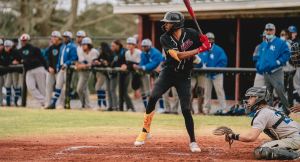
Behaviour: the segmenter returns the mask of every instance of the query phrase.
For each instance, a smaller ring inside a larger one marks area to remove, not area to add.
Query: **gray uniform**
[[[107,76],[103,73],[101,72],[97,72],[96,75],[96,82],[95,89],[97,93],[98,101],[98,105],[101,109],[102,105],[102,102],[104,107],[108,106],[106,104],[106,96],[105,94],[107,90],[110,85],[109,85],[110,83]],[[108,95],[110,107],[112,107],[112,103],[111,103],[112,101],[110,97],[112,96]]]
[[[91,75],[90,71],[78,71],[78,77],[79,77],[77,86],[76,90],[83,107],[90,107],[89,93],[88,86],[88,81]],[[95,49],[93,47],[89,53],[81,52],[78,53],[78,59],[79,63],[84,63],[90,64],[96,59],[99,57],[99,52]]]
[[[211,108],[211,99],[212,87],[214,86],[217,96],[221,109],[221,110],[225,110],[227,106],[225,98],[225,94],[223,86],[224,75],[222,74],[217,74],[215,77],[215,79],[211,79],[207,77],[205,77],[204,86],[205,84],[204,97],[204,108],[210,110]]]
[[[51,74],[48,72],[46,76],[46,98],[45,105],[47,106],[51,104],[51,100],[53,92],[53,89],[55,84],[56,78],[58,74]],[[59,105],[60,106],[64,106],[65,96],[65,90],[63,89],[60,96],[59,97],[58,101]]]
[[[46,77],[46,73],[47,73],[44,67],[40,66],[42,67],[35,68],[27,71],[26,74],[26,83],[28,90],[33,97],[42,105],[40,106],[44,106],[45,98]]]
[[[127,109],[133,109],[134,111],[134,105],[133,105],[128,93],[128,91],[129,85],[132,79],[132,77],[129,73],[125,78],[124,83],[124,91],[123,89],[124,94],[124,98],[126,103]],[[125,54],[125,58],[126,62],[134,62],[138,64],[140,62],[141,58],[141,51],[138,49],[134,49],[133,53],[132,54],[130,50],[127,50]]]
[[[6,98],[7,103],[6,104],[10,106],[10,98],[12,94],[11,95],[12,89],[11,89],[13,86],[14,92],[15,97],[14,98],[15,104],[17,104],[18,100],[21,95],[21,90],[23,79],[23,74],[15,72],[11,73],[7,73],[4,78],[5,78],[4,85],[5,85],[7,94]],[[8,103],[9,101],[9,105]]]
[[[273,136],[273,140],[270,142],[265,143],[259,147],[277,148],[281,148],[297,150],[300,149],[300,126],[299,124],[288,117],[284,116],[281,115],[282,112],[277,111],[271,107],[265,107],[257,112],[252,122],[252,128],[255,128],[260,130],[263,131],[267,129],[271,130],[273,135],[277,136],[276,140]],[[282,121],[275,129],[274,126],[282,117]]]

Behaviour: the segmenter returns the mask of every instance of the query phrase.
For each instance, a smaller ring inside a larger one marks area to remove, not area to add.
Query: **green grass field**
[[[0,137],[1,139],[5,138],[38,135],[39,136],[61,134],[74,134],[99,133],[104,134],[115,133],[135,134],[140,130],[143,118],[143,113],[115,112],[101,112],[89,110],[53,110],[55,111],[47,110],[32,109],[20,108],[2,108],[0,111]],[[235,130],[240,131],[244,131],[250,128],[250,124],[251,118],[247,117],[231,117],[205,116],[195,115],[194,118],[196,131],[197,135],[209,135],[213,129],[218,126],[225,125],[229,126]],[[179,134],[186,133],[185,130],[184,123],[182,115],[168,115],[156,114],[153,123],[153,132],[165,133],[166,131]]]

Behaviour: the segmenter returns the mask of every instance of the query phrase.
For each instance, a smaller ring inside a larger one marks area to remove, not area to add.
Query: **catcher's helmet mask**
[[[249,98],[252,97],[256,97],[255,103],[253,105],[249,105],[247,100],[244,100],[243,102],[244,104],[244,108],[245,106],[248,113],[258,110],[259,107],[262,102],[268,102],[270,98],[270,94],[265,86],[263,87],[252,87],[247,90],[245,95],[248,100]]]
[[[184,16],[181,12],[175,11],[169,11],[171,12],[167,12],[164,16],[164,18],[160,21],[162,22],[167,23],[171,23],[173,24],[172,28],[167,32],[171,32],[171,33],[178,29],[183,28],[184,26]],[[162,28],[162,30],[166,32],[165,28],[165,24],[163,24],[161,28]]]

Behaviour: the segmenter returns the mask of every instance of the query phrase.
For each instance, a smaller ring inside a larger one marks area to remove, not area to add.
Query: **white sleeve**
[[[269,111],[260,110],[262,111],[258,113],[260,114],[257,115],[253,121],[252,129],[253,128],[254,128],[258,129],[262,131],[267,127],[267,124],[269,120],[269,116],[270,117],[273,115],[268,115],[268,113]]]

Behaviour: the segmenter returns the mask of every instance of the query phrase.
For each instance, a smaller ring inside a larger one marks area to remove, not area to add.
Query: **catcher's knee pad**
[[[258,160],[264,159],[267,160],[292,160],[300,157],[300,154],[298,152],[291,150],[290,150],[283,148],[275,148],[261,147],[257,147],[254,151],[254,157]]]

